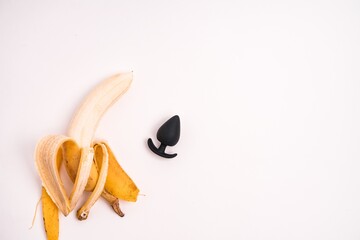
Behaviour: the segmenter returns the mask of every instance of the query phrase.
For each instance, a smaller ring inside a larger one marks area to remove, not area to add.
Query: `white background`
[[[28,230],[41,192],[41,182],[35,170],[33,155],[35,144],[42,136],[53,133],[65,133],[69,120],[85,95],[100,81],[120,71],[134,70],[134,82],[127,94],[103,117],[96,136],[108,140],[123,167],[135,181],[143,194],[136,203],[122,203],[125,218],[119,218],[103,199],[95,204],[87,221],[79,222],[73,212],[67,217],[60,216],[60,239],[127,239],[181,240],[185,239],[304,240],[351,240],[360,238],[360,2],[355,0],[263,1],[202,1],[196,0],[174,1],[50,1],[0,0],[0,173],[0,239],[45,239],[40,207],[33,230]],[[175,159],[167,160],[154,155],[146,146],[147,137],[155,138],[158,127],[175,113],[181,117],[182,131],[179,143],[166,151],[180,154]]]

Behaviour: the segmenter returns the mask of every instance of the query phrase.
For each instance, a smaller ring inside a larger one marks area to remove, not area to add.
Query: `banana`
[[[129,201],[136,201],[139,190],[130,178],[123,170],[117,162],[111,150],[107,144],[103,142],[98,142],[94,143],[93,138],[95,131],[100,120],[103,115],[111,105],[115,103],[129,88],[132,81],[132,73],[124,73],[115,75],[104,81],[94,88],[86,98],[74,116],[70,124],[68,131],[68,136],[62,135],[50,135],[43,138],[38,142],[35,151],[35,165],[43,185],[43,208],[47,209],[47,213],[52,212],[48,209],[59,209],[63,215],[67,216],[76,206],[80,198],[85,190],[93,191],[84,204],[77,212],[79,220],[87,219],[90,209],[101,195],[108,200],[117,214],[123,216],[119,206],[119,198]],[[70,196],[67,196],[64,186],[59,173],[59,167],[63,161],[67,172],[74,184]],[[55,232],[58,227],[58,223],[48,214],[44,211],[44,221],[47,232]],[[48,239],[57,239],[56,234],[51,235],[47,234]],[[48,222],[54,223],[53,228]]]

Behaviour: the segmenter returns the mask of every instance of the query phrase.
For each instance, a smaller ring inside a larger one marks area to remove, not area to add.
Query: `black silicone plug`
[[[176,145],[179,140],[180,136],[180,119],[178,115],[175,115],[164,123],[159,129],[157,132],[157,138],[160,142],[161,144],[158,149],[154,144],[151,138],[148,139],[148,145],[151,150],[156,154],[162,157],[167,158],[172,158],[177,156],[177,154],[169,154],[165,153],[165,148],[168,146],[172,146]]]

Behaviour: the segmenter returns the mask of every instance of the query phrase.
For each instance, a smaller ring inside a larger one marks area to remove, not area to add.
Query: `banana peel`
[[[114,154],[109,146],[106,142],[96,142],[94,146],[95,153],[94,155],[94,159],[102,159],[104,151],[98,151],[100,146],[104,146],[107,150],[109,161],[109,169],[107,177],[105,184],[105,191],[110,194],[118,198],[123,200],[132,202],[136,202],[138,194],[139,194],[139,190],[135,184],[132,180],[123,169],[118,162]],[[97,164],[98,168],[101,168],[101,165]]]
[[[135,184],[118,163],[112,151],[107,143],[103,141],[94,141],[93,136],[100,120],[104,113],[127,91],[131,84],[132,80],[132,72],[115,75],[107,79],[94,88],[86,98],[74,116],[70,124],[67,135],[50,135],[43,138],[38,142],[35,151],[35,165],[42,182],[43,187],[42,196],[44,223],[48,240],[58,239],[59,229],[58,211],[67,216],[76,206],[84,191],[90,191],[91,193],[89,197],[76,213],[79,220],[83,220],[87,219],[91,208],[101,196],[109,202],[116,213],[122,217],[124,215],[120,208],[119,199],[136,202],[139,190]],[[70,196],[67,195],[58,170],[63,162],[70,178],[73,182],[73,187]]]
[[[42,206],[44,225],[47,237],[48,240],[57,240],[59,235],[59,217],[58,208],[47,193],[45,189],[46,188],[42,188],[42,196],[41,198],[42,202]]]

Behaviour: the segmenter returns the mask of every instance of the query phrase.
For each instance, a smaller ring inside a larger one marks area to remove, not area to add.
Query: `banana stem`
[[[120,203],[119,199],[114,196],[110,194],[105,190],[104,190],[102,194],[102,197],[111,204],[111,206],[116,213],[121,217],[124,217],[125,215],[120,208]]]

